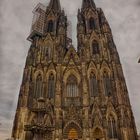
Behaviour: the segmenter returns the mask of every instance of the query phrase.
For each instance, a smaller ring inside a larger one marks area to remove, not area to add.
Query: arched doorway
[[[104,140],[104,138],[103,133],[101,129],[97,127],[98,128],[95,128],[93,132],[93,136],[94,140]]]
[[[67,123],[65,127],[64,128],[63,135],[63,139],[68,140],[80,140],[82,137],[82,130],[80,126],[77,122],[72,121],[68,123]]]
[[[71,128],[68,134],[68,140],[78,140],[78,133],[76,129],[72,128],[72,130]]]

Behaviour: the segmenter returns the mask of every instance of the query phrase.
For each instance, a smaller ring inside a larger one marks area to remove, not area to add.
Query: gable
[[[73,60],[73,62],[79,62],[80,62],[80,60],[79,56],[78,56],[76,51],[72,45],[68,50],[64,58],[64,63],[72,62],[71,60]]]

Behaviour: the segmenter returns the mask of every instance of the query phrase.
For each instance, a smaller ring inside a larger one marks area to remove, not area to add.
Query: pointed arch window
[[[54,75],[52,73],[49,77],[48,82],[48,97],[49,99],[54,98],[55,94],[55,82]]]
[[[52,57],[52,51],[51,47],[47,47],[46,50],[46,57],[50,60]]]
[[[90,93],[91,97],[94,97],[98,95],[97,90],[98,90],[98,86],[96,77],[94,73],[91,73],[90,78]]]
[[[99,47],[99,43],[98,42],[94,40],[92,43],[92,53],[93,55],[101,53],[100,52]]]
[[[96,28],[96,22],[94,18],[92,16],[89,20],[89,29],[91,30],[95,30]]]
[[[38,98],[43,97],[43,80],[41,74],[39,74],[36,79],[36,84],[35,88],[36,86],[35,91],[35,98]]]
[[[52,20],[50,20],[49,22],[48,20],[47,32],[53,32],[54,26],[54,24]]]
[[[78,97],[79,96],[78,91],[78,86],[76,77],[73,75],[69,76],[69,78],[67,80],[67,87],[66,96],[69,97]]]
[[[111,92],[111,86],[112,88],[111,84],[111,80],[107,72],[105,71],[104,70],[103,79],[104,84],[105,94],[106,96],[110,96]]]
[[[111,115],[110,117],[109,115],[108,122],[108,134],[110,139],[114,139],[117,138],[117,123],[114,117]]]

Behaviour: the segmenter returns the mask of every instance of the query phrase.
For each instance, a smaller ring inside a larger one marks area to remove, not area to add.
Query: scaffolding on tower
[[[30,41],[32,41],[35,36],[42,36],[44,32],[45,18],[46,8],[43,4],[39,3],[35,8],[33,11],[33,15],[34,13],[33,18],[32,25],[30,34],[28,38],[26,38]]]

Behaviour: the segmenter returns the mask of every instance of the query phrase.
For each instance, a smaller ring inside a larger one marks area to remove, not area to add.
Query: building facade
[[[13,128],[12,137],[15,140],[19,139],[22,140],[138,140],[135,123],[130,103],[124,75],[117,50],[113,40],[112,32],[101,8],[97,8],[93,0],[83,0],[81,9],[78,10],[77,21],[77,39],[78,45],[77,50],[73,47],[71,39],[67,37],[68,26],[67,17],[61,7],[59,0],[50,0],[50,4],[46,7],[41,4],[37,5],[33,12],[34,16],[31,32],[28,38],[31,42],[31,46],[29,50],[24,71],[22,84],[21,86],[15,119]]]

